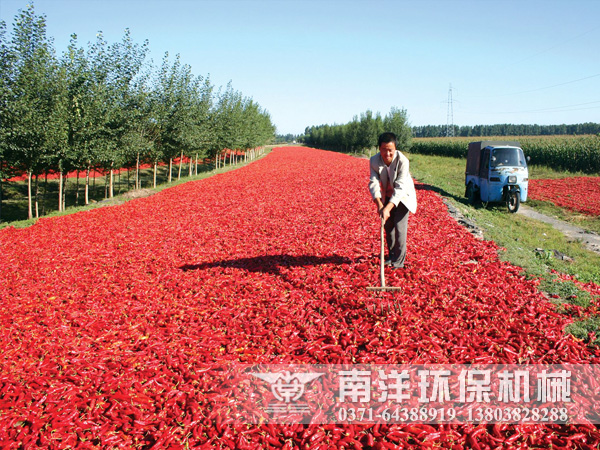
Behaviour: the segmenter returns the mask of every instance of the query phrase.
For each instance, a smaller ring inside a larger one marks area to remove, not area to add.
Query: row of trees
[[[593,123],[589,122],[587,123],[566,125],[566,124],[555,125],[519,124],[506,124],[463,126],[454,125],[450,130],[447,125],[436,125],[418,126],[412,127],[413,137],[445,137],[449,135],[464,137],[501,136],[531,136],[554,135],[577,135],[600,134],[600,123]]]
[[[112,175],[114,170],[146,163],[154,164],[155,173],[159,163],[172,164],[174,158],[213,158],[226,149],[252,149],[266,144],[274,138],[275,128],[268,113],[253,100],[228,86],[216,90],[208,78],[192,74],[190,66],[183,64],[178,56],[171,58],[166,53],[158,69],[147,61],[149,46],[147,41],[140,45],[135,43],[127,29],[121,42],[108,44],[99,32],[96,42],[88,44],[88,49],[80,47],[74,34],[67,50],[60,57],[56,56],[52,40],[47,37],[45,16],[36,16],[33,5],[16,15],[11,37],[7,35],[6,24],[0,21],[0,182],[14,175],[27,174],[29,189],[29,217],[33,217],[32,200],[36,197],[38,177],[51,173],[59,174],[59,211],[64,207],[62,181],[65,174],[72,171],[86,172],[86,205],[90,171],[99,170],[111,176],[109,195],[113,196]]]
[[[342,125],[325,125],[306,127],[303,139],[305,144],[314,147],[337,151],[350,152],[359,152],[376,146],[379,134],[385,131],[396,133],[398,140],[398,148],[406,148],[410,146],[411,130],[408,121],[406,110],[392,107],[389,113],[383,119],[379,112],[374,114],[369,110],[354,117],[352,121]]]
[[[402,109],[392,108],[389,114],[382,118],[380,113],[374,114],[369,110],[353,118],[351,122],[341,125],[323,125],[306,127],[304,136],[298,136],[297,141],[304,141],[307,145],[336,151],[353,152],[365,150],[375,145],[378,135],[384,131],[391,131],[399,135],[399,148],[409,148],[411,137],[421,138],[426,137],[447,137],[449,129],[446,125],[409,126],[406,111]],[[600,134],[600,123],[588,123],[578,124],[545,125],[507,124],[464,126],[454,126],[453,135],[459,137],[516,136],[590,135]]]
[[[278,134],[276,135],[275,142],[276,144],[283,143],[290,143],[297,142],[301,136],[302,135],[297,135],[290,133],[284,135]]]

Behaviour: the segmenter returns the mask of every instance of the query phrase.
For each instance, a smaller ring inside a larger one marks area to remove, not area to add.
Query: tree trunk
[[[136,164],[136,184],[135,189],[139,189],[141,188],[140,183],[140,177],[139,173],[140,169],[140,156],[138,151],[137,155]]]
[[[153,177],[153,187],[156,188],[157,182],[157,163],[155,160],[154,164]]]
[[[33,218],[32,207],[32,189],[31,184],[32,172],[28,170],[28,219],[32,219]]]
[[[78,206],[79,196],[79,170],[77,170],[76,175],[76,197],[75,206]]]
[[[46,171],[45,175],[44,186],[44,191],[42,199],[42,214],[43,216],[46,215],[46,206],[47,194],[48,178],[48,174]]]
[[[109,191],[110,198],[113,198],[114,196],[114,174],[112,164],[111,162],[110,176],[110,180]]]
[[[199,174],[198,173],[198,155],[196,152],[195,165],[195,175]]]
[[[39,218],[39,203],[38,199],[39,189],[38,190],[39,185],[38,181],[39,177],[40,176],[36,174],[35,185],[35,215],[36,219]]]
[[[2,221],[2,197],[3,189],[2,180],[2,164],[0,161],[0,224]]]
[[[58,211],[60,212],[62,211],[63,203],[63,175],[62,170],[59,170],[59,185],[58,204]]]
[[[85,190],[85,205],[88,205],[89,203],[89,186],[90,170],[90,166],[88,165],[86,169],[86,173]]]
[[[193,174],[193,159],[191,156],[189,159],[189,172],[188,176],[191,177]]]
[[[172,158],[169,159],[169,164],[168,183],[170,184],[172,181]]]
[[[65,176],[64,179],[63,193],[62,202],[62,211],[65,211],[66,209],[66,196],[68,181],[68,176]]]
[[[183,151],[181,151],[179,166],[178,173],[178,178],[176,179],[180,180],[181,176],[182,167],[183,161]]]

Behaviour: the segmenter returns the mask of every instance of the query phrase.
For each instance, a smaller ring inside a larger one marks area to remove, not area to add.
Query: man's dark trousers
[[[409,211],[401,201],[391,212],[390,216],[384,225],[388,250],[389,260],[390,258],[393,267],[403,268],[406,255],[406,246]]]

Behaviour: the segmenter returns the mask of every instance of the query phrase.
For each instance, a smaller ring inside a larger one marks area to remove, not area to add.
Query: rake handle
[[[380,252],[380,275],[381,287],[385,287],[384,263],[384,221],[382,217],[381,219],[380,240],[381,247]]]
[[[381,224],[381,240],[380,263],[380,276],[381,286],[373,287],[367,287],[367,290],[372,291],[401,291],[402,289],[401,287],[393,286],[385,286],[384,261],[384,248],[385,250],[384,241],[384,222],[382,217]]]

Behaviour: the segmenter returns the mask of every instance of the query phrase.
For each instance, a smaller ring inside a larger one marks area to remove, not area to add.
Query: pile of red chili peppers
[[[553,179],[534,179],[529,181],[529,194],[532,199],[547,201],[555,204],[555,205],[588,215],[596,216],[600,216],[600,177],[571,177],[573,178]]]
[[[235,402],[235,390],[216,392],[211,366],[229,363],[387,363],[391,364],[462,363],[599,363],[600,352],[564,333],[570,317],[559,313],[536,289],[536,281],[526,279],[518,268],[499,260],[495,243],[476,240],[450,217],[440,197],[426,186],[417,183],[419,210],[409,221],[407,268],[386,273],[388,284],[403,287],[400,293],[372,294],[364,288],[378,284],[379,222],[367,189],[368,161],[345,155],[304,148],[282,148],[241,169],[164,190],[147,198],[61,217],[43,219],[27,229],[8,228],[0,232],[0,442],[2,448],[318,448],[388,449],[410,446],[453,448],[596,448],[600,443],[600,429],[593,425],[250,425],[240,426],[215,413],[215,406]]]

